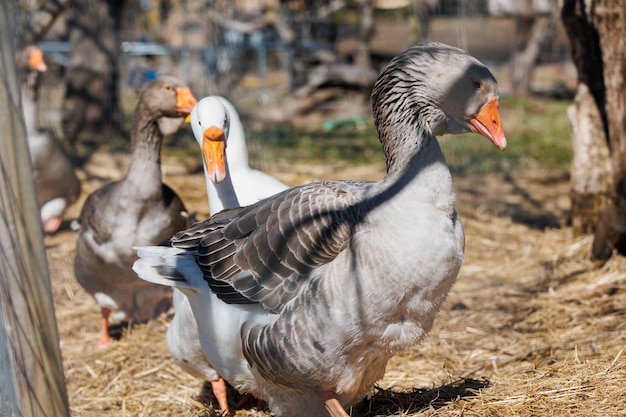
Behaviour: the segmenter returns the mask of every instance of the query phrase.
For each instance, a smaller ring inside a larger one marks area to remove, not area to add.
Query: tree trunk
[[[610,156],[600,112],[593,97],[586,83],[579,83],[575,103],[568,107],[567,114],[571,128],[572,142],[574,153],[570,171],[571,197],[571,216],[574,235],[591,234],[595,231],[600,212],[605,209],[607,200],[612,188],[612,173]]]
[[[70,6],[70,0],[52,0],[54,1],[38,2],[10,2],[9,8],[18,8],[16,21],[20,28],[20,41],[17,48],[25,45],[38,43],[44,39],[47,33],[57,20]],[[11,16],[16,16],[15,11],[9,11]]]
[[[355,56],[355,65],[362,70],[368,71],[372,69],[372,66],[370,50],[370,41],[374,33],[374,24],[372,0],[362,0],[360,6],[361,9],[359,35],[357,50]]]
[[[571,167],[572,226],[575,235],[595,233],[600,214],[605,208],[612,189],[612,173],[608,145],[605,102],[606,96],[603,73],[602,53],[598,32],[592,20],[592,14],[586,9],[584,0],[566,0],[563,5],[561,17],[572,48],[572,59],[577,69],[578,79],[578,90],[574,104],[568,108],[568,117],[571,128],[574,156]]]
[[[607,260],[615,250],[626,255],[626,0],[598,0],[595,4],[595,20],[600,39],[604,69],[603,73],[606,90],[606,103],[607,127],[613,174],[613,189],[607,205],[600,216],[592,248],[592,258],[598,260]]]
[[[66,73],[66,94],[63,110],[63,128],[68,139],[75,145],[79,133],[85,133],[97,141],[112,141],[125,137],[123,129],[118,90],[119,73],[118,66],[120,24],[124,0],[74,0],[71,14],[68,21],[72,51],[69,58]]]
[[[515,32],[514,47],[510,63],[511,82],[514,94],[520,96],[527,96],[530,92],[530,84],[532,72],[543,46],[554,34],[558,8],[556,2],[550,1],[550,12],[535,7],[535,2],[531,0],[519,0],[510,4],[511,10],[509,11],[515,19]]]
[[[530,85],[532,70],[536,63],[542,46],[554,31],[554,21],[553,17],[538,16],[520,16],[515,17],[516,28],[515,33],[516,38],[514,51],[511,60],[511,81],[514,94],[518,96],[527,96],[530,92]]]

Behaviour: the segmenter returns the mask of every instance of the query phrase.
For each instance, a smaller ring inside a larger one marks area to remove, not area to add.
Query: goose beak
[[[201,149],[207,171],[211,180],[217,184],[223,181],[226,175],[225,152],[225,138],[223,130],[215,126],[211,126],[204,131]]]
[[[507,146],[507,141],[503,131],[503,129],[499,113],[499,104],[498,99],[494,96],[492,96],[485,105],[481,108],[479,112],[471,117],[468,121],[472,128],[473,132],[478,133],[484,136],[488,139],[501,150],[505,150]]]
[[[197,103],[197,101],[193,95],[188,87],[176,87],[176,107],[177,111],[185,115],[189,115],[194,107]]]
[[[30,68],[40,72],[44,72],[47,70],[47,66],[44,60],[43,56],[43,52],[39,49],[34,49],[29,56],[29,64]]]

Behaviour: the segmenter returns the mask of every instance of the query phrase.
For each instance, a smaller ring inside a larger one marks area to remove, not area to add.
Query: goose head
[[[207,173],[211,181],[217,184],[223,181],[226,176],[226,143],[229,135],[230,125],[230,115],[228,110],[217,96],[210,96],[201,99],[191,112],[191,118],[190,123],[196,140],[200,147]]]
[[[36,46],[32,45],[26,48],[26,52],[28,61],[28,67],[33,70],[40,72],[44,72],[47,71],[47,66],[44,59],[43,55],[43,51]]]
[[[185,117],[190,113],[197,102],[187,85],[177,78],[172,76],[161,76],[154,81],[142,92],[140,100],[143,104],[145,111],[153,115],[157,118],[161,117],[178,118]]]
[[[497,81],[488,69],[479,61],[461,49],[438,43],[425,43],[416,45],[394,58],[382,71],[374,87],[372,95],[372,104],[380,138],[398,135],[390,130],[394,126],[410,124],[419,130],[428,129],[433,135],[454,134],[473,132],[484,136],[501,150],[506,149],[507,143],[499,116],[499,93]]]
[[[38,47],[34,45],[28,45],[16,54],[16,62],[22,85],[28,89],[35,90],[39,81],[39,74],[47,71],[47,66],[45,62],[42,50]]]
[[[43,52],[40,48],[35,45],[27,45],[16,54],[16,63],[18,68],[20,72],[29,71],[43,72],[47,71],[47,66],[44,59]]]

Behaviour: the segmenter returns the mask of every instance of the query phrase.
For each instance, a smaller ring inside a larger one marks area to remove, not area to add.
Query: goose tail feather
[[[197,276],[202,277],[202,272],[195,261],[195,257],[190,252],[177,248],[158,246],[141,246],[133,248],[137,251],[139,259],[134,262],[133,269],[141,279],[155,284],[173,287],[181,289],[194,289],[196,286],[194,281],[189,277]]]

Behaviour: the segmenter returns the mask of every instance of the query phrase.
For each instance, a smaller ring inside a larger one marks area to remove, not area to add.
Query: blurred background
[[[162,74],[176,75],[189,84],[196,97],[220,93],[231,100],[242,115],[253,166],[267,170],[284,162],[295,168],[309,161],[342,165],[380,164],[383,156],[373,126],[369,101],[370,90],[381,67],[395,55],[417,42],[438,41],[461,47],[488,65],[500,83],[504,125],[510,145],[505,154],[478,140],[441,140],[453,173],[466,175],[546,169],[561,177],[569,175],[573,152],[566,108],[573,103],[578,76],[562,14],[564,3],[556,0],[422,0],[294,1],[260,0],[215,1],[197,0],[135,0],[103,1],[71,0],[39,1],[32,0],[15,2],[19,44],[36,42],[43,50],[50,67],[41,81],[38,103],[39,127],[55,130],[82,166],[95,151],[128,152],[129,125],[139,92],[145,83]],[[166,141],[169,155],[194,156],[197,150],[187,126]],[[570,223],[569,208],[562,207],[553,220],[538,227]],[[585,1],[568,1],[577,11]],[[315,175],[305,175],[296,181],[316,179]]]
[[[371,124],[368,94],[379,70],[389,59],[418,41],[438,41],[462,47],[489,66],[500,82],[502,97],[519,97],[509,104],[526,106],[528,96],[540,96],[550,100],[571,100],[577,84],[569,43],[560,18],[557,0],[527,1],[476,0],[277,1],[269,0],[208,1],[197,0],[53,1],[17,1],[20,43],[36,42],[43,49],[49,66],[40,87],[39,125],[60,131],[73,152],[83,155],[104,144],[121,150],[128,141],[128,126],[137,97],[144,83],[161,74],[176,75],[188,82],[197,98],[213,93],[227,96],[244,113],[245,127],[251,131],[252,148],[256,139],[291,148],[302,146],[301,155],[316,159],[320,151],[292,141],[293,136],[305,139],[319,131],[344,130],[349,140],[335,140],[338,155],[349,159],[380,158],[378,141],[355,138],[349,132]],[[459,161],[460,169],[489,170],[495,167],[471,167],[473,161]],[[519,158],[512,155],[500,161],[500,170]]]

